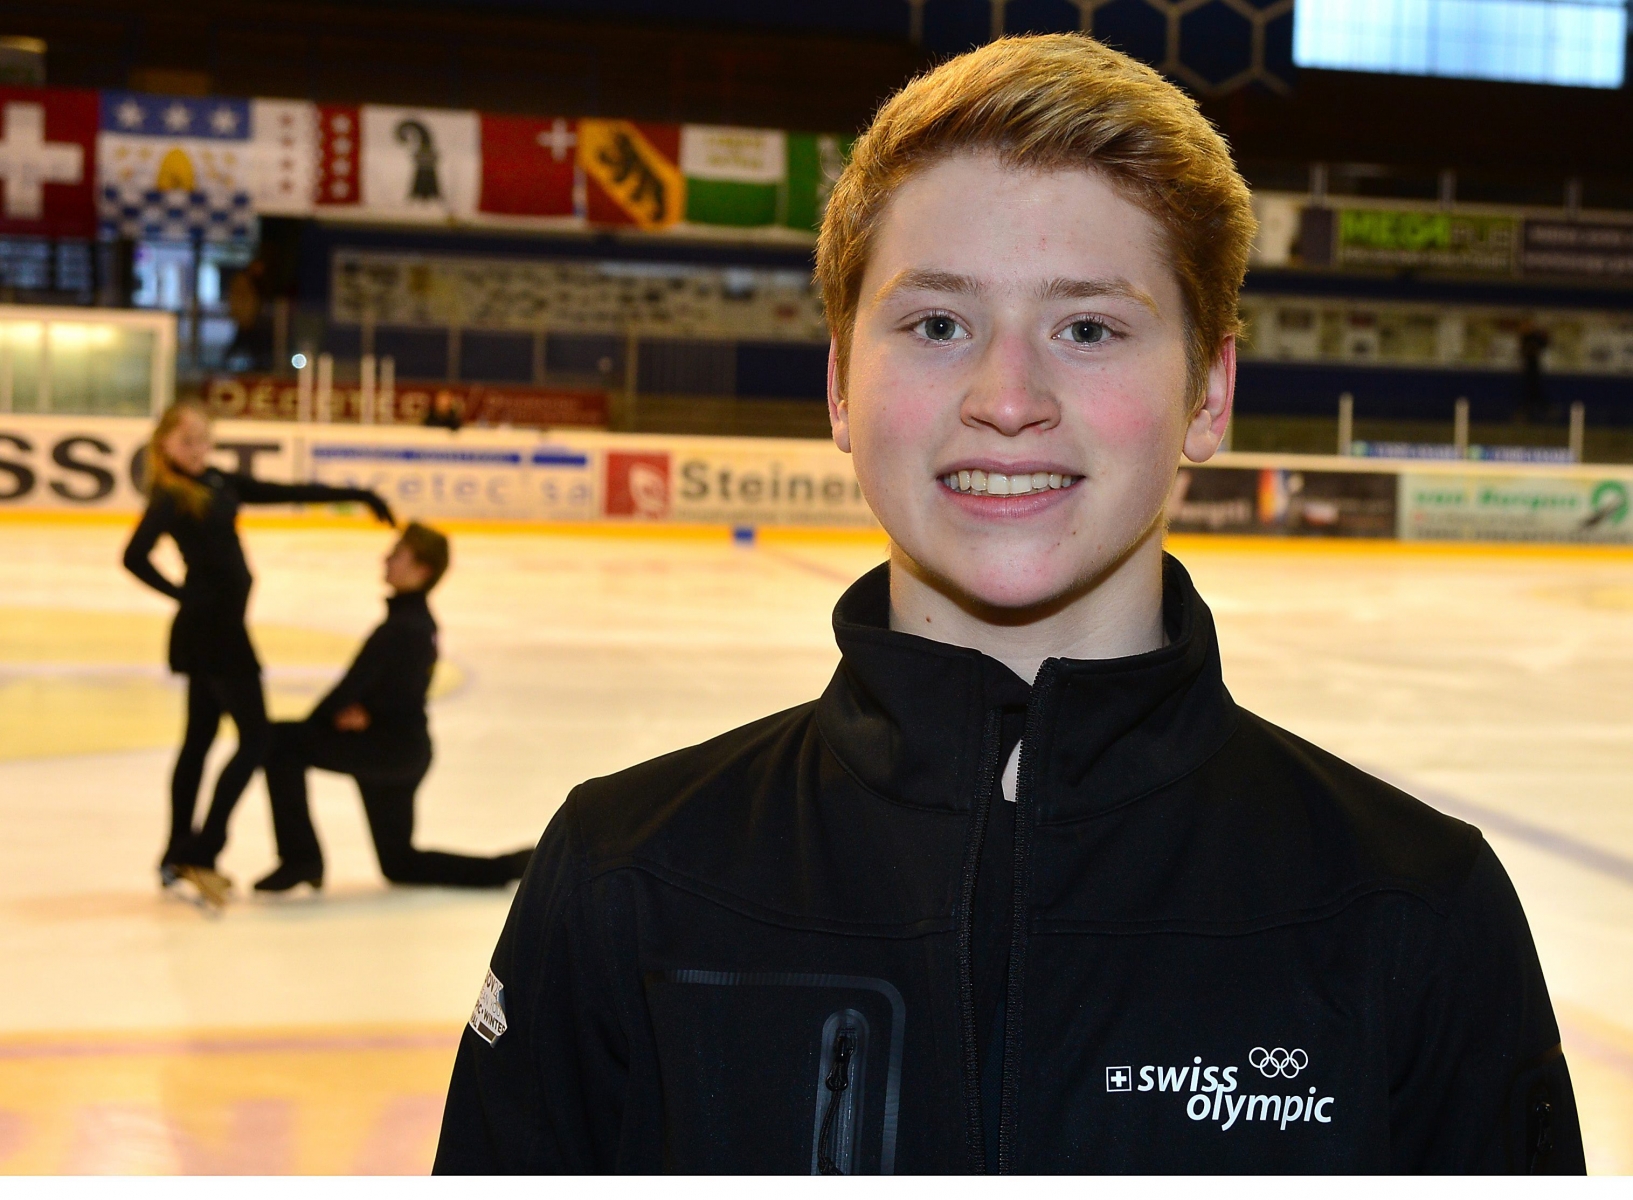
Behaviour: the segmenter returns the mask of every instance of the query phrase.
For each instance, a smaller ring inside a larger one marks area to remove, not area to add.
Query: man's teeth
[[[1057,490],[1072,486],[1080,477],[1048,472],[1019,473],[1011,475],[978,470],[960,470],[942,477],[941,481],[948,489],[964,493],[994,495],[1023,495],[1034,491]]]

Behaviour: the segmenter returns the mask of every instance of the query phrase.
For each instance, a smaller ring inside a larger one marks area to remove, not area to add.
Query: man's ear
[[[842,393],[842,381],[839,376],[839,359],[837,341],[831,338],[827,369],[827,401],[833,440],[840,450],[848,454],[851,450],[848,405]]]
[[[1236,375],[1236,344],[1234,334],[1223,339],[1208,372],[1202,404],[1193,415],[1186,432],[1183,449],[1186,458],[1197,463],[1207,461],[1218,449],[1224,437],[1233,412],[1234,390]]]

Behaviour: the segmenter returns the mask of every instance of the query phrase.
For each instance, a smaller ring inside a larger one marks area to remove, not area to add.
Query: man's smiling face
[[[1182,451],[1197,461],[1213,454],[1228,415],[1235,349],[1229,341],[1207,376],[1208,405],[1194,415],[1188,383],[1183,299],[1158,223],[1093,171],[1021,172],[983,154],[947,158],[908,180],[892,198],[877,229],[862,282],[846,380],[829,379],[835,441],[852,454],[863,492],[910,570],[968,606],[1002,610],[1046,609],[1080,595],[1147,539],[1160,538],[1162,509]]]

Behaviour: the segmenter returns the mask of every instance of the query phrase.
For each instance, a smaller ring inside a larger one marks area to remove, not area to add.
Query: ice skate
[[[254,892],[264,896],[289,894],[304,883],[315,893],[321,891],[323,884],[323,868],[321,864],[311,865],[281,863],[278,867],[254,884]]]
[[[195,895],[200,906],[217,913],[224,911],[232,889],[232,880],[212,868],[192,865],[177,865],[174,869],[178,879],[190,885],[187,894],[190,899]]]

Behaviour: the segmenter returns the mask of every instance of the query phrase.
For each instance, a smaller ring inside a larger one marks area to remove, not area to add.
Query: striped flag
[[[705,225],[749,227],[776,225],[787,168],[787,135],[780,131],[733,127],[688,125],[682,128],[680,147],[680,169],[686,180],[686,221]]]

